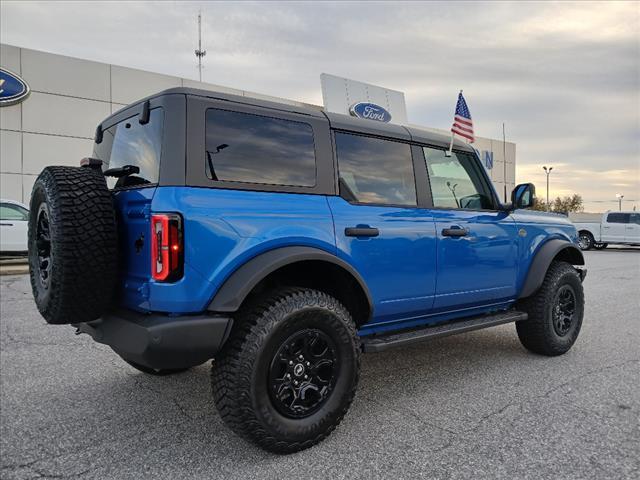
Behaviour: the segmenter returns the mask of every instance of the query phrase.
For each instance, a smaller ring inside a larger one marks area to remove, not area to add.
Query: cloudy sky
[[[0,39],[4,43],[197,79],[194,51],[197,39],[196,14],[202,8],[205,57],[204,81],[313,103],[322,104],[318,74],[326,72],[405,91],[410,122],[438,128],[449,128],[458,89],[464,90],[479,136],[501,138],[503,120],[506,124],[507,140],[517,143],[517,180],[537,183],[541,195],[545,189],[542,165],[553,165],[551,196],[581,193],[590,212],[616,207],[615,193],[623,193],[630,201],[625,207],[640,206],[640,4],[636,2],[516,3],[503,2],[393,3],[317,2],[313,3],[131,2],[52,3],[2,1]]]

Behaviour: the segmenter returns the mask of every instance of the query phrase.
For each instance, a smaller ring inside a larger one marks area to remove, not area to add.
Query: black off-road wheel
[[[101,171],[91,168],[52,166],[44,169],[35,182],[31,195],[28,241],[28,254],[31,286],[38,310],[48,323],[55,324],[80,323],[97,319],[106,309],[112,300],[117,272],[117,237],[115,213],[111,196]]]
[[[280,290],[247,308],[237,317],[236,326],[221,352],[213,362],[212,375],[213,396],[218,410],[223,420],[235,433],[267,450],[278,453],[290,453],[310,447],[326,438],[342,420],[354,398],[359,376],[360,352],[354,323],[347,309],[336,299],[324,293],[310,289],[290,288]]]
[[[516,322],[517,334],[523,346],[532,352],[548,356],[557,356],[565,353],[573,346],[580,332],[584,313],[584,295],[582,283],[578,274],[573,266],[565,262],[552,262],[546,274],[544,282],[536,294],[520,302],[517,308],[528,313],[528,320]]]
[[[585,251],[590,249],[594,246],[595,242],[594,238],[590,232],[584,231],[579,232],[578,244],[581,250]]]

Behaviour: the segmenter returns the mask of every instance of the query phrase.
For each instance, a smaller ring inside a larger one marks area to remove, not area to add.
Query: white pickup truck
[[[636,245],[640,245],[640,212],[629,212],[607,212],[595,221],[582,221],[578,218],[572,218],[574,224],[579,234],[579,245],[582,250],[588,250],[592,248],[601,249],[606,248],[608,244]]]

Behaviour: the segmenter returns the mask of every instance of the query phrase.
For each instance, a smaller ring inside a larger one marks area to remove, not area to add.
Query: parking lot
[[[49,478],[440,478],[519,478],[632,479],[640,474],[640,250],[610,249],[598,252],[587,252],[586,315],[581,335],[573,349],[563,357],[547,358],[529,354],[521,347],[512,324],[363,357],[363,370],[357,398],[341,426],[324,442],[313,448],[287,457],[269,454],[237,438],[223,425],[210,396],[209,364],[169,377],[151,377],[133,370],[103,345],[95,344],[88,336],[75,336],[72,327],[46,325],[34,307],[26,275],[1,277],[1,478],[6,479]]]

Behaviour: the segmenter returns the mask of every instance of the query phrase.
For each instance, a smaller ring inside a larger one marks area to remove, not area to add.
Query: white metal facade
[[[35,178],[46,165],[78,165],[80,158],[91,155],[95,126],[109,115],[127,104],[164,89],[181,86],[208,89],[295,105],[305,105],[300,102],[151,72],[64,56],[2,44],[0,48],[0,66],[21,76],[30,85],[31,93],[27,99],[16,105],[0,107],[0,197],[28,203]],[[388,101],[369,91],[359,82],[352,82],[349,98],[345,97],[344,102],[369,101],[387,107],[397,121],[406,120],[406,109],[402,92],[388,90]],[[501,196],[503,182],[502,141],[479,138],[477,142],[479,149],[493,151],[494,164],[489,172]],[[507,183],[509,192],[513,186],[515,175],[515,144],[507,143]],[[337,104],[327,109],[343,108]]]

